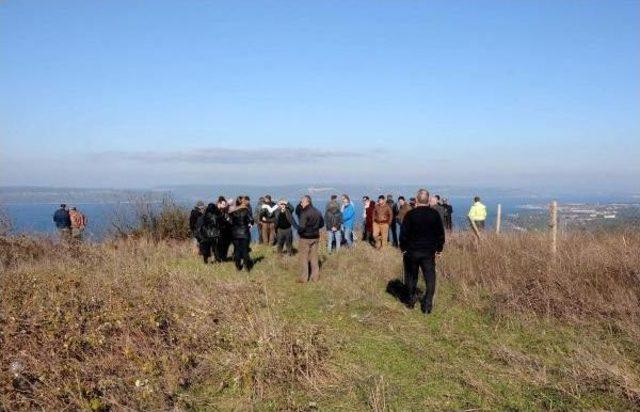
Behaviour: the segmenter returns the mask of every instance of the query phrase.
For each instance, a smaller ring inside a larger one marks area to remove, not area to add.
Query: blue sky
[[[306,2],[136,1],[83,1],[8,1],[0,3],[0,184],[135,187],[169,184],[218,183],[280,184],[310,182],[465,184],[519,187],[610,187],[640,191],[640,1],[334,1]]]

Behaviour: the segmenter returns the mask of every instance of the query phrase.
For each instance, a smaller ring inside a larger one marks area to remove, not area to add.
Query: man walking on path
[[[474,222],[476,227],[480,231],[484,230],[485,226],[485,222],[487,215],[487,210],[485,205],[481,203],[480,197],[476,196],[474,199],[474,203],[471,207],[468,214],[469,219]]]
[[[392,220],[393,213],[386,201],[385,196],[379,195],[378,202],[375,206],[373,212],[373,237],[376,249],[381,249],[387,244],[389,227]]]
[[[321,213],[312,205],[312,201],[310,196],[307,195],[302,198],[298,226],[300,263],[301,263],[301,276],[297,281],[301,283],[306,283],[310,280],[314,282],[319,281],[319,271],[318,248],[319,244],[320,230],[324,225],[324,221]]]
[[[71,236],[73,240],[82,241],[83,233],[85,229],[87,222],[85,215],[78,211],[76,207],[72,207],[69,212],[69,216],[71,223]]]
[[[400,247],[403,253],[403,260],[405,271],[405,280],[409,298],[408,307],[413,308],[418,298],[416,293],[419,271],[422,270],[426,285],[426,291],[421,303],[421,309],[423,313],[428,314],[432,311],[436,282],[435,256],[442,251],[445,243],[445,233],[443,223],[437,211],[429,206],[429,194],[427,190],[420,189],[416,198],[416,208],[408,212],[403,220],[400,236]]]
[[[336,244],[335,251],[339,251],[341,244],[341,231],[343,223],[343,216],[337,200],[332,199],[327,206],[324,219],[325,221],[327,233],[327,250],[330,254],[333,249],[332,247],[334,240]]]
[[[71,231],[71,220],[69,214],[69,212],[66,207],[66,204],[61,204],[59,209],[54,213],[53,217],[53,221],[55,224],[59,234],[60,239],[65,241],[70,239]]]

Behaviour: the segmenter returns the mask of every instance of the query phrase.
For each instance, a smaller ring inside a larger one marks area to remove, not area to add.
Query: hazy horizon
[[[314,182],[462,185],[550,190],[639,192],[640,180],[640,1],[588,2],[524,1],[445,2],[326,2],[303,4],[291,2],[254,2],[240,6],[235,2],[118,1],[92,2],[66,0],[58,2],[3,2],[0,6],[0,185],[142,188],[182,184],[308,184]]]

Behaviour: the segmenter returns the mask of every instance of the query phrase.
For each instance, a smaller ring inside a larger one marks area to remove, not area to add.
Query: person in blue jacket
[[[347,194],[343,194],[342,199],[342,203],[343,227],[344,235],[343,237],[346,241],[348,246],[352,246],[354,241],[353,235],[354,225],[355,227],[356,214],[355,209],[353,205],[350,200],[350,198]]]

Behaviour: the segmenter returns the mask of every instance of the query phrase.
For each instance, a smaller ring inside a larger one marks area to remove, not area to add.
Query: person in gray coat
[[[327,206],[324,219],[327,232],[327,249],[328,253],[331,253],[333,249],[333,243],[335,240],[335,252],[340,249],[342,238],[341,233],[343,222],[343,215],[340,206],[336,200],[331,200]]]

